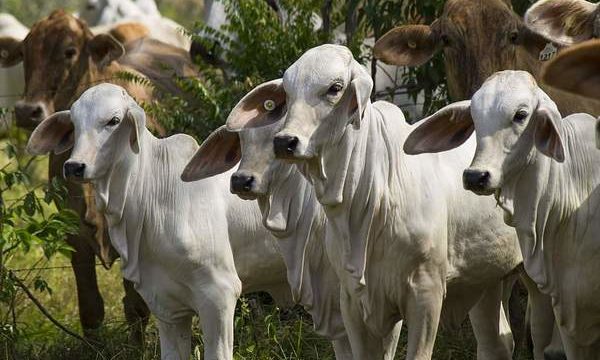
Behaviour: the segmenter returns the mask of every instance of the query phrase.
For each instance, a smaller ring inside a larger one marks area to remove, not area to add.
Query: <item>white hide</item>
[[[85,21],[92,27],[95,34],[107,32],[116,25],[133,21],[141,23],[147,27],[150,33],[150,37],[171,45],[187,50],[189,50],[191,43],[190,38],[184,34],[182,26],[171,19],[161,16],[153,0],[140,0],[136,1],[128,0],[88,0],[81,8],[78,16]]]
[[[272,148],[272,137],[278,127],[271,126],[258,129],[253,129],[240,133],[242,158],[237,174],[253,174],[260,188],[257,199],[263,214],[263,223],[278,240],[278,244],[286,264],[288,279],[295,301],[301,304],[312,317],[315,331],[320,334],[336,341],[336,359],[352,359],[350,347],[340,311],[340,287],[338,277],[328,259],[325,244],[325,215],[315,196],[314,190],[294,165],[287,164],[276,160],[265,149]],[[260,161],[262,157],[266,157],[268,161]],[[392,344],[395,351],[396,342]]]
[[[285,72],[282,85],[269,91],[279,99],[284,90],[287,113],[284,126],[276,137],[297,136],[298,144],[289,160],[297,160],[313,185],[327,217],[326,238],[330,260],[340,277],[342,289],[341,308],[354,356],[361,359],[380,359],[384,357],[382,340],[402,318],[407,321],[409,342],[406,356],[411,359],[430,359],[439,317],[444,300],[443,323],[455,326],[469,311],[478,341],[478,358],[510,359],[512,350],[506,320],[500,308],[499,286],[502,278],[516,267],[521,260],[514,232],[502,223],[502,215],[493,200],[475,196],[461,189],[461,172],[474,152],[475,140],[448,154],[413,157],[403,154],[402,143],[413,128],[405,123],[403,114],[396,106],[384,102],[370,103],[369,97],[372,84],[367,72],[355,61],[347,47],[324,45],[309,50]],[[253,123],[227,122],[231,130],[258,125]],[[341,91],[332,90],[336,84],[342,86]]]
[[[600,349],[600,314],[598,278],[600,271],[600,256],[598,251],[600,244],[600,153],[595,146],[596,118],[586,114],[575,114],[562,118],[553,101],[539,88],[531,75],[521,71],[504,71],[491,76],[476,93],[465,112],[474,126],[478,144],[477,151],[469,170],[489,172],[489,180],[482,192],[495,193],[499,205],[505,210],[507,223],[516,228],[527,272],[543,292],[552,296],[552,302],[568,359],[597,359]],[[514,117],[520,111],[527,116],[519,120]]]
[[[191,316],[195,314],[200,316],[204,339],[206,359],[232,359],[233,345],[233,315],[237,298],[241,291],[267,290],[277,297],[289,295],[289,287],[286,282],[284,265],[273,238],[261,225],[261,213],[256,203],[243,201],[229,192],[229,172],[201,181],[186,184],[180,180],[181,172],[198,147],[194,139],[186,135],[176,135],[159,140],[146,129],[144,112],[122,88],[109,84],[101,84],[87,90],[72,106],[70,116],[74,129],[74,147],[68,163],[86,163],[83,179],[95,184],[97,204],[107,219],[111,241],[121,257],[123,277],[134,282],[136,288],[157,318],[161,343],[161,358],[187,360],[190,354]],[[29,150],[35,152],[36,145],[48,139],[43,132],[49,127],[42,122],[30,137]],[[48,118],[45,122],[65,115],[66,111]]]
[[[16,101],[22,96],[24,89],[24,76],[22,62],[16,65],[8,68],[0,68],[0,107],[8,108],[11,110]],[[27,27],[22,24],[12,15],[5,13],[0,13],[0,37],[11,37],[20,41],[26,37],[29,31]],[[5,124],[1,124],[0,128],[3,133],[9,127]]]

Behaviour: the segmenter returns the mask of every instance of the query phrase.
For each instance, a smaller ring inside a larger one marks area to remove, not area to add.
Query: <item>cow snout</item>
[[[243,193],[247,193],[252,191],[253,186],[255,183],[255,177],[251,175],[242,174],[234,173],[231,178],[231,192],[236,194]]]
[[[277,135],[274,139],[273,143],[274,147],[274,152],[277,158],[294,158],[294,154],[298,145],[299,141],[298,137],[294,136],[286,135]]]
[[[488,171],[472,170],[468,169],[463,172],[463,185],[466,190],[470,190],[479,193],[486,192],[489,186],[490,180],[490,174]]]
[[[31,103],[20,101],[15,104],[15,112],[16,122],[17,126],[27,129],[32,129],[36,127],[41,121],[45,119],[46,115],[46,111],[44,105],[38,102],[36,103]]]
[[[68,179],[81,180],[85,177],[84,176],[86,166],[84,163],[72,161],[65,162],[63,167],[64,177]]]

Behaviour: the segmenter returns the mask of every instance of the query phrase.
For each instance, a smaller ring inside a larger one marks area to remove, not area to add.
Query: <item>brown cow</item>
[[[510,69],[529,71],[538,80],[542,65],[541,56],[551,57],[552,51],[548,45],[552,43],[547,38],[528,29],[521,18],[513,10],[509,0],[448,0],[445,5],[441,17],[430,25],[409,25],[396,27],[377,41],[374,50],[375,56],[387,63],[405,66],[417,66],[426,62],[439,50],[443,50],[447,79],[450,95],[454,101],[469,99],[488,77],[498,71]],[[563,115],[579,112],[600,115],[600,104],[554,89],[545,89],[557,104]]]
[[[150,87],[117,80],[117,72],[126,71],[149,76],[159,88],[172,89],[171,78],[164,68],[169,65],[181,76],[195,76],[196,72],[187,53],[183,50],[149,39],[139,39],[124,46],[109,34],[93,35],[87,25],[66,12],[59,10],[34,24],[28,36],[21,42],[5,38],[0,41],[0,65],[9,67],[23,60],[25,73],[25,97],[15,107],[17,125],[31,130],[47,116],[56,111],[68,109],[84,90],[100,82],[112,82],[122,86],[139,101],[153,100],[154,95]],[[85,333],[97,328],[102,324],[104,316],[103,301],[97,286],[94,255],[98,256],[107,268],[114,262],[115,254],[110,245],[103,217],[96,210],[90,185],[67,183],[69,195],[66,205],[81,214],[80,231],[78,235],[68,237],[67,242],[75,248],[71,261],[76,279],[80,319]],[[149,315],[148,309],[129,282],[125,282],[125,292],[124,305],[126,318],[130,324],[137,323],[145,325]],[[69,152],[59,155],[50,155],[49,179],[62,175],[63,162],[70,156]],[[142,37],[144,29],[133,25],[112,32],[122,39]],[[152,118],[147,125],[160,135],[165,132]],[[134,327],[132,334],[135,339],[139,339],[141,327]]]

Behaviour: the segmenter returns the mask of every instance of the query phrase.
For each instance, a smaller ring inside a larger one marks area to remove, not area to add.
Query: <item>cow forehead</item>
[[[127,101],[129,96],[124,89],[116,85],[110,84],[100,84],[85,91],[77,101],[73,105],[71,109],[72,121],[75,123],[92,125],[100,121],[104,121],[114,116],[123,117],[127,107]]]
[[[40,44],[46,48],[52,48],[57,42],[64,43],[71,41],[80,43],[85,40],[86,30],[81,22],[69,14],[59,15],[49,17],[40,21],[33,26],[25,41],[25,45],[29,47],[36,47]]]
[[[289,90],[296,90],[297,86],[308,85],[321,86],[325,87],[330,85],[333,80],[346,80],[349,75],[349,66],[353,57],[351,52],[343,46],[327,44],[313,48],[304,53],[297,61],[288,68],[284,74],[283,81],[287,91],[289,85],[293,84],[293,89],[290,85]]]
[[[496,73],[486,80],[482,86],[473,96],[471,104],[471,110],[475,123],[488,122],[503,123],[507,116],[513,116],[515,111],[521,108],[531,108],[535,106],[537,99],[535,92],[537,86],[535,80],[532,75],[524,71],[513,71],[509,70]]]

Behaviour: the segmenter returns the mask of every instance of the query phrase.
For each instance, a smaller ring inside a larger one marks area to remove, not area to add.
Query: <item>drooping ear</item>
[[[542,81],[547,84],[555,88],[591,98],[600,99],[600,40],[590,40],[588,41],[568,48],[562,52],[544,67],[542,73]]]
[[[405,25],[394,28],[387,33],[376,42],[373,51],[374,57],[388,64],[400,66],[418,66],[428,61],[440,48],[439,40],[436,34],[432,31],[432,27],[427,25]]]
[[[46,154],[52,151],[56,154],[62,153],[70,149],[74,145],[73,128],[69,110],[54,113],[40,123],[33,131],[28,141],[27,148],[28,153],[35,155],[39,155]]]
[[[182,181],[189,182],[204,179],[227,171],[235,166],[241,160],[241,150],[239,137],[237,133],[229,131],[225,125],[215,130],[201,145],[195,154],[186,166],[181,176]]]
[[[563,119],[555,103],[540,89],[538,89],[539,102],[535,114],[535,119],[534,142],[537,149],[547,156],[554,159],[559,162],[563,162],[565,158],[564,149],[561,133],[557,124]]]
[[[112,36],[108,34],[98,34],[91,39],[88,44],[92,59],[100,68],[104,67],[123,56],[125,52],[124,46]]]
[[[283,79],[278,79],[266,82],[256,87],[242,98],[229,114],[226,123],[227,130],[232,131],[239,131],[245,128],[261,127],[271,124],[280,120],[285,113],[286,109],[286,94],[283,85]]]
[[[126,120],[129,121],[131,128],[130,138],[129,140],[132,151],[137,154],[140,150],[140,142],[139,140],[146,122],[145,113],[143,109],[130,97],[128,108],[125,117]]]
[[[0,67],[10,67],[15,65],[21,62],[23,58],[22,49],[22,43],[23,42],[11,37],[0,37]]]
[[[597,13],[597,5],[584,0],[541,0],[529,8],[525,15],[524,19],[527,27],[557,43],[568,45],[584,41],[600,34],[594,34],[594,25]]]
[[[404,150],[406,154],[414,155],[424,153],[433,153],[445,151],[458,147],[462,144],[470,137],[474,130],[474,126],[470,110],[470,100],[466,100],[451,104],[441,109],[432,115],[424,119],[422,124],[412,131],[407,138],[404,144]]]
[[[352,119],[352,123],[356,129],[360,128],[361,123],[367,103],[369,102],[373,86],[373,81],[366,68],[353,59],[352,58],[351,71],[351,81],[348,88],[348,95],[351,96],[349,103],[349,109],[348,116]]]

